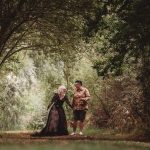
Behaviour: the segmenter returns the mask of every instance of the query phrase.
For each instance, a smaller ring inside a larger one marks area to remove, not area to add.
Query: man
[[[83,135],[83,131],[85,118],[86,116],[86,112],[88,109],[88,101],[90,98],[90,94],[87,88],[83,87],[82,85],[82,81],[78,80],[76,81],[75,82],[75,90],[73,98],[73,105],[72,103],[73,109],[73,114],[74,118],[73,127],[73,133],[70,135],[76,135],[76,131],[78,123],[79,121],[79,127],[80,131],[79,134],[82,135]]]

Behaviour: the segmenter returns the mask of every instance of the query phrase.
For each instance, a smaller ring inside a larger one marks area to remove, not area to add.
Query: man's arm
[[[90,94],[88,89],[85,89],[85,98],[83,98],[81,99],[86,101],[90,100]]]

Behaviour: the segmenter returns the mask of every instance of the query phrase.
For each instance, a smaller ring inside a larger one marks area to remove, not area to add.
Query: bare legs
[[[84,127],[84,122],[83,121],[79,121],[79,124],[80,132],[82,132]]]
[[[73,127],[72,125],[73,129],[73,133],[70,135],[75,135],[76,133],[77,128],[78,126],[80,131],[79,134],[82,135],[83,135],[82,130],[83,132],[84,124],[84,123],[86,112],[85,110],[76,110],[73,112],[74,116]]]
[[[73,131],[75,134],[77,127],[77,121],[74,121],[73,126]]]
[[[78,125],[81,133],[82,132],[84,127],[84,122],[82,121],[74,121],[73,126],[73,132],[76,133],[77,127]]]

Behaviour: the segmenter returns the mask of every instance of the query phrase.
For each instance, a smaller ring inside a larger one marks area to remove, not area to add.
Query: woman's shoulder
[[[55,92],[53,95],[53,98],[57,98],[58,97],[58,93]]]
[[[58,93],[56,92],[54,92],[54,96],[58,96]]]

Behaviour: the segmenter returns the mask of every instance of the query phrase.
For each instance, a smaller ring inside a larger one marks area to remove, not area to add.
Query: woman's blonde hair
[[[58,87],[58,89],[57,93],[60,95],[62,96],[62,99],[65,95],[66,94],[65,92],[64,95],[62,95],[60,94],[64,94],[63,93],[64,90],[68,90],[67,89],[64,85],[62,85]]]

